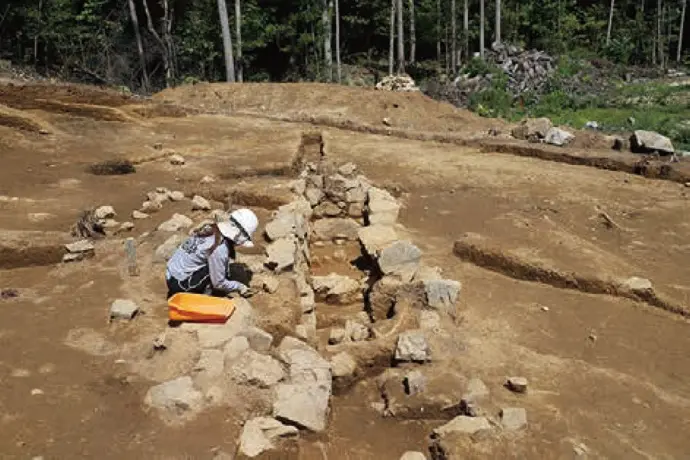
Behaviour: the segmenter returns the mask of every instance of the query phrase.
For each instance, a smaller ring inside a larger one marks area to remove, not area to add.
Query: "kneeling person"
[[[203,294],[211,290],[217,291],[225,295],[235,292],[245,295],[249,292],[249,287],[237,281],[228,279],[227,274],[228,263],[235,260],[235,246],[253,247],[252,237],[258,226],[258,218],[250,209],[240,209],[231,213],[229,221],[212,224],[204,227],[189,238],[177,249],[167,264],[166,277],[168,289],[168,299],[178,292],[186,292]]]

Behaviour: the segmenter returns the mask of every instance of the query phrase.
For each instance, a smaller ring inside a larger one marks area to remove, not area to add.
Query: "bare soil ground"
[[[0,86],[0,101],[11,121],[0,125],[0,241],[14,262],[0,271],[0,289],[17,289],[19,297],[0,300],[0,449],[3,458],[211,459],[216,449],[234,452],[243,417],[254,410],[246,400],[234,410],[209,411],[183,428],[171,428],[143,409],[143,395],[153,382],[164,381],[191,358],[182,345],[161,361],[145,359],[145,348],[166,323],[164,268],[151,262],[152,250],[167,237],[153,229],[177,211],[199,219],[187,202],[171,203],[148,219],[134,222],[143,276],[127,277],[121,235],[97,243],[96,257],[76,264],[56,264],[53,250],[84,208],[111,204],[124,222],[156,186],[202,194],[224,206],[227,200],[255,207],[263,223],[284,198],[292,165],[304,152],[303,133],[321,132],[327,155],[339,162],[354,161],[367,176],[400,196],[405,204],[401,219],[411,238],[424,252],[426,261],[443,268],[444,276],[462,281],[460,318],[449,332],[456,344],[437,376],[450,397],[462,395],[461,382],[480,377],[492,390],[487,409],[526,407],[530,425],[524,432],[457,445],[462,458],[575,458],[574,447],[585,445],[591,458],[688,458],[690,423],[690,324],[679,311],[668,311],[647,300],[558,285],[503,267],[508,257],[522,267],[555,267],[561,274],[615,282],[635,276],[651,280],[656,294],[676,306],[690,308],[690,190],[681,183],[688,165],[676,165],[663,181],[632,174],[636,156],[582,148],[552,150],[485,137],[496,124],[414,94],[398,94],[329,86],[295,85],[198,85],[164,92],[149,102],[86,87],[62,85]],[[383,418],[370,405],[381,400],[373,379],[365,379],[333,398],[329,429],[325,435],[302,437],[297,445],[274,458],[396,459],[407,450],[427,451],[430,431],[446,421],[438,412],[419,419]],[[146,313],[127,325],[107,323],[107,309],[115,298],[132,298]],[[507,257],[458,258],[453,245],[469,232],[488,242],[482,255],[503,254]],[[91,164],[116,159],[136,162],[136,174],[97,177],[87,172]],[[315,251],[317,273],[347,272],[324,248]],[[523,375],[531,381],[528,395],[514,395],[501,387],[509,375]],[[36,248],[23,264],[17,256],[17,230]],[[165,157],[174,151],[186,157],[186,166],[172,166]],[[584,157],[608,160],[605,165],[567,160]],[[388,136],[382,118],[388,117],[397,131]],[[448,133],[453,138],[418,134]]]

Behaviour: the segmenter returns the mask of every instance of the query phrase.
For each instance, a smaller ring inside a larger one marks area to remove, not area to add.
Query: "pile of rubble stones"
[[[416,85],[414,80],[408,75],[404,74],[402,75],[390,75],[385,77],[376,84],[375,88],[378,90],[405,92],[410,92],[419,91],[419,89]]]

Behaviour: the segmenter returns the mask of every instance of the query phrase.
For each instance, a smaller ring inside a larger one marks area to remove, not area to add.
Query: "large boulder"
[[[298,429],[292,426],[285,425],[275,419],[267,417],[257,417],[246,422],[244,426],[240,439],[239,448],[240,453],[247,457],[252,458],[256,457],[264,452],[275,448],[275,442],[281,438],[293,437],[298,435]]]
[[[397,241],[381,250],[377,261],[379,268],[384,275],[394,275],[399,278],[404,282],[409,282],[414,278],[420,263],[422,251],[409,241]]]
[[[367,194],[366,210],[366,214],[369,225],[383,224],[384,225],[393,225],[397,220],[401,206],[393,196],[385,190],[374,187],[370,187]]]
[[[314,384],[325,389],[330,394],[332,387],[332,379],[330,363],[323,358],[318,352],[307,344],[291,337],[285,337],[278,349],[278,356],[288,367],[290,382],[294,384]]]
[[[273,407],[273,416],[280,420],[314,432],[321,432],[326,428],[330,395],[330,391],[315,383],[299,383],[297,384],[281,384],[276,387],[275,401]]]
[[[349,218],[336,218],[332,219],[321,219],[314,222],[312,232],[312,241],[329,241],[342,240],[353,241],[357,240],[360,226],[357,222]]]
[[[333,273],[326,276],[312,276],[312,285],[316,295],[320,299],[333,304],[348,305],[358,300],[361,295],[361,291],[359,283],[351,278]]]
[[[512,134],[516,139],[527,140],[537,140],[544,139],[549,131],[553,126],[552,122],[547,118],[538,118],[536,119],[527,119],[522,121],[520,125],[516,127],[512,130]]]
[[[179,378],[162,383],[149,389],[144,399],[144,403],[150,407],[159,410],[167,418],[171,418],[182,417],[186,415],[192,415],[201,410],[203,403],[203,394],[194,387],[192,379],[189,376],[179,377]]]
[[[675,150],[671,140],[667,137],[655,132],[642,130],[635,130],[630,139],[631,151],[635,153],[652,153],[656,152],[662,154],[673,154]]]
[[[308,224],[303,214],[298,212],[294,212],[282,211],[283,212],[278,212],[274,219],[266,225],[265,232],[266,235],[270,241],[275,241],[282,238],[288,238],[292,235],[301,240],[305,240],[308,232]]]
[[[440,437],[453,434],[462,434],[471,435],[484,430],[490,430],[492,427],[488,419],[484,417],[470,417],[461,415],[461,416],[456,417],[444,425],[435,429],[434,434]]]
[[[548,130],[545,136],[544,142],[551,145],[560,146],[564,146],[568,144],[574,140],[575,136],[569,132],[557,127],[553,127]]]

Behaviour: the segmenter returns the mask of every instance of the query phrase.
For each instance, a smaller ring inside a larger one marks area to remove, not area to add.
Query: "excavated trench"
[[[0,269],[11,269],[29,267],[54,265],[62,261],[63,256],[67,252],[64,245],[70,242],[69,234],[57,232],[23,231],[13,231],[3,230],[0,234]]]
[[[631,299],[690,319],[690,309],[682,305],[661,296],[650,289],[640,290],[634,290],[614,281],[602,279],[575,272],[565,272],[553,267],[541,266],[532,262],[513,255],[507,254],[498,247],[467,239],[455,241],[453,253],[462,260],[483,268],[499,273],[514,279],[540,283],[563,289],[569,289],[591,294],[602,294]]]

